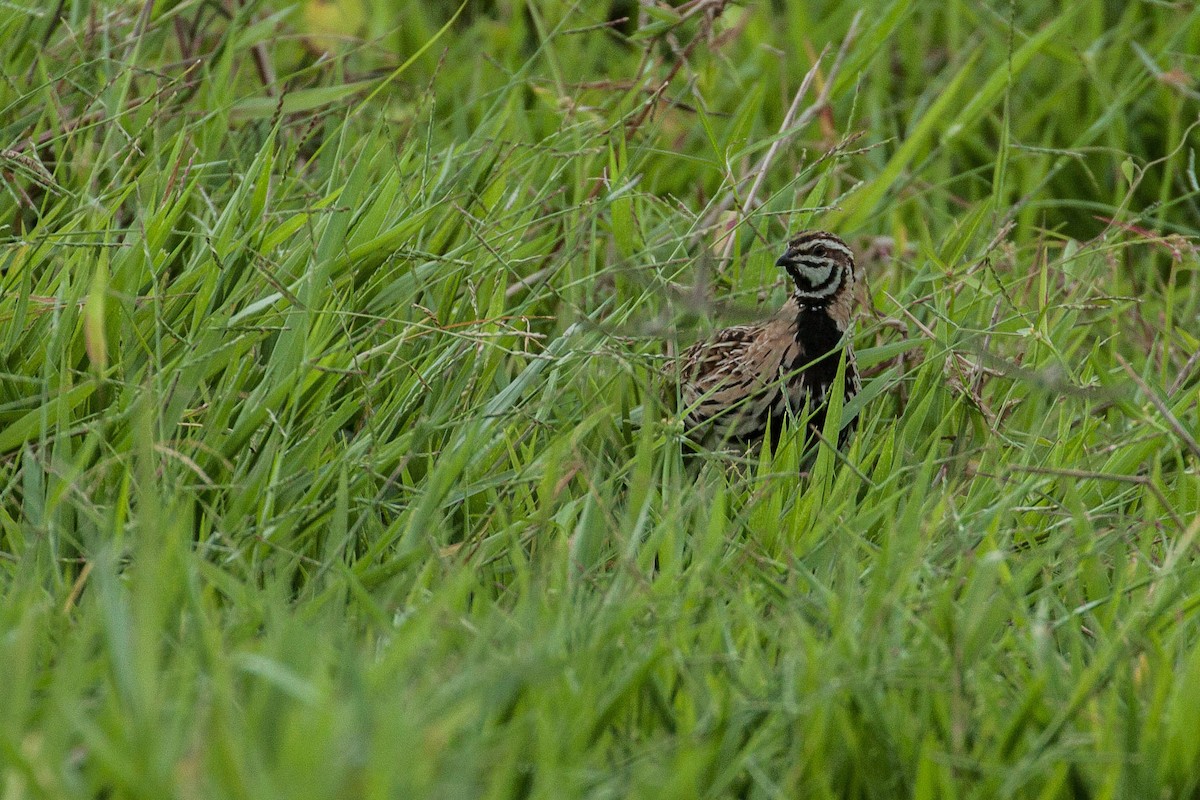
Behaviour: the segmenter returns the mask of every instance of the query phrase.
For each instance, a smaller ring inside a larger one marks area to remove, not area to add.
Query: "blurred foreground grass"
[[[1200,386],[1197,135],[1200,12],[1192,4],[907,2],[638,5],[532,3],[364,5],[351,33],[325,30],[311,8],[231,3],[17,2],[0,8],[0,591],[0,786],[4,797],[1190,797],[1200,791],[1198,391]],[[714,326],[765,313],[786,295],[772,262],[789,229],[831,227],[856,244],[868,279],[857,344],[867,377],[860,432],[844,456],[822,448],[800,479],[797,449],[682,461],[664,359]]]

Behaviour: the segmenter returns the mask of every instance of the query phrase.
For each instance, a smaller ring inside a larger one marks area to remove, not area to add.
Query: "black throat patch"
[[[843,342],[843,334],[824,305],[808,305],[801,303],[796,319],[796,338],[801,346],[801,354],[789,367],[793,376],[789,380],[802,382],[816,406],[814,415],[809,420],[810,428],[819,431],[824,427],[826,408],[824,401],[836,378]],[[851,395],[853,365],[848,362],[845,380],[845,396],[848,400]],[[839,446],[845,445],[853,426],[843,427],[839,440]]]
[[[800,309],[796,318],[796,338],[801,344],[805,355],[801,357],[802,363],[793,365],[793,369],[801,369],[805,364],[817,359],[821,356],[839,349],[843,334],[829,314],[825,304],[816,304],[809,302],[800,302]],[[830,382],[836,374],[837,360],[836,355],[832,359],[826,358],[809,368],[814,370],[824,362],[832,361],[829,374]]]

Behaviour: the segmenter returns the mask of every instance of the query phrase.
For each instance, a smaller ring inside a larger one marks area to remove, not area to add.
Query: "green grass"
[[[814,3],[730,4],[716,17],[616,3],[629,22],[604,28],[606,3],[469,4],[378,4],[322,58],[317,18],[263,3],[106,3],[17,1],[0,6],[0,788],[3,798],[336,797],[1158,798],[1200,796],[1200,411],[1200,185],[1197,180],[1200,14],[1190,3],[893,1]],[[865,379],[859,432],[847,451],[716,453],[683,459],[666,356],[716,326],[769,312],[786,294],[773,262],[789,230],[827,226],[857,245],[868,281],[856,342]],[[829,46],[799,111],[825,92],[828,108],[780,135],[785,114],[818,52]]]

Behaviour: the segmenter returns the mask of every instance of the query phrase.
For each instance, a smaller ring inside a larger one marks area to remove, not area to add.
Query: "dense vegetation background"
[[[0,783],[4,798],[123,797],[1195,797],[1200,790],[1199,280],[1200,10],[1189,2],[871,0],[867,2],[443,3],[17,0],[0,5]],[[788,231],[819,225],[854,243],[867,278],[856,344],[866,376],[859,433],[848,450],[682,456],[667,357],[715,326],[767,313],[787,292],[772,264]]]

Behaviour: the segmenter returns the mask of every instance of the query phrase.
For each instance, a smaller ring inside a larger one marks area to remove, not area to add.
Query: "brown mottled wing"
[[[716,438],[746,440],[763,436],[770,418],[778,422],[791,402],[779,380],[784,371],[801,356],[793,325],[778,319],[757,325],[732,327],[719,331],[709,340],[696,344],[682,354],[682,377],[681,394],[689,426],[696,429],[707,428]]]

